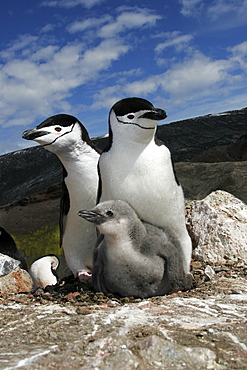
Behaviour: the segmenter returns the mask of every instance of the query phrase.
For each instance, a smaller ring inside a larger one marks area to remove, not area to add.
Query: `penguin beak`
[[[83,218],[90,222],[95,224],[98,225],[102,224],[105,220],[105,216],[104,215],[94,211],[90,210],[81,210],[77,213],[78,215],[78,216]]]
[[[153,108],[152,111],[147,112],[145,113],[141,116],[138,118],[144,118],[159,121],[165,119],[167,116],[166,112],[162,109],[157,108]]]
[[[34,140],[39,137],[49,134],[49,132],[47,131],[42,131],[38,130],[35,128],[33,129],[27,130],[23,132],[22,137],[23,138],[29,140]]]

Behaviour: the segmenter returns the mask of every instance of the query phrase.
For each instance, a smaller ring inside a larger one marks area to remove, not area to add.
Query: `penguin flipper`
[[[62,186],[62,195],[60,201],[60,215],[59,219],[60,237],[60,246],[62,246],[62,241],[65,227],[66,223],[66,217],[69,211],[70,206],[70,202],[69,193],[64,181],[63,179]],[[65,170],[65,169],[63,170],[67,173]]]

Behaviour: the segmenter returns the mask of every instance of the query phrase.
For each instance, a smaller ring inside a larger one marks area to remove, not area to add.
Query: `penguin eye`
[[[113,216],[113,212],[109,210],[106,212],[106,214],[107,216],[112,217]]]
[[[127,115],[128,120],[129,119],[133,119],[135,116],[132,114],[128,114],[130,115]]]
[[[62,130],[60,127],[55,127],[55,129],[58,133],[59,132]]]

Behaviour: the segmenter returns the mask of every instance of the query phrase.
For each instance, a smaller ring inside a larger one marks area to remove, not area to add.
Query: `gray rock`
[[[8,274],[18,266],[20,265],[20,261],[18,261],[4,254],[0,253],[0,277]]]
[[[137,343],[136,348],[139,349],[139,353],[142,359],[144,365],[151,369],[158,368],[165,364],[165,369],[184,369],[186,365],[186,367],[193,369],[208,369],[209,367],[217,369],[216,358],[216,354],[211,350],[207,348],[192,347],[186,346],[182,346],[165,339],[159,337],[154,335],[147,338]]]
[[[221,191],[215,191],[202,200],[198,201],[193,201],[188,209],[187,220],[189,231],[195,248],[193,252],[194,259],[210,264],[214,264],[218,265],[226,263],[230,261],[233,262],[242,261],[247,264],[247,246],[246,242],[247,236],[247,207],[243,202],[227,192]]]

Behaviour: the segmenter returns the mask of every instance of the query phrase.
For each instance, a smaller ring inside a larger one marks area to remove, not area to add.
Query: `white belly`
[[[62,244],[66,261],[71,271],[76,275],[78,271],[88,271],[92,270],[93,262],[93,252],[97,237],[95,226],[78,216],[77,214],[79,210],[88,210],[94,207],[96,203],[98,185],[97,160],[90,164],[90,170],[86,172],[79,169],[70,168],[70,176],[64,179],[69,192],[70,200],[70,207],[69,212],[65,218],[64,232]]]

